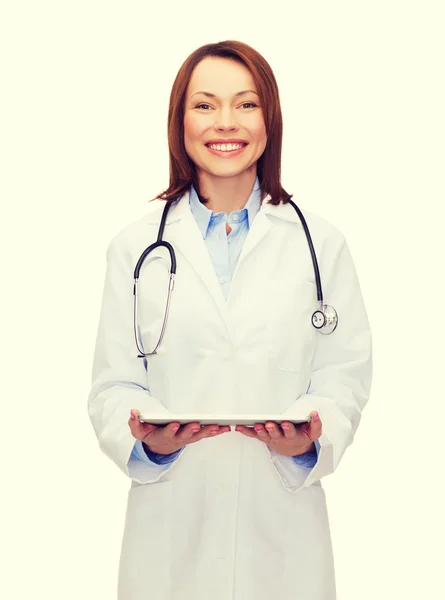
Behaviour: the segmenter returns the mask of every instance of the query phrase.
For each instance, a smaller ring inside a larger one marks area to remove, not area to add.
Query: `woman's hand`
[[[158,426],[147,423],[143,423],[136,418],[140,411],[136,409],[131,409],[134,416],[131,416],[128,422],[132,435],[147,445],[149,450],[158,454],[172,454],[184,446],[208,437],[214,437],[231,430],[229,426],[210,425],[202,427],[197,423],[191,423],[181,427],[179,423],[173,422],[165,426]]]
[[[280,426],[272,421],[266,423],[265,426],[261,424],[255,424],[254,428],[238,425],[236,426],[235,430],[249,437],[257,439],[265,443],[272,450],[284,456],[295,456],[309,451],[316,448],[314,446],[314,441],[320,437],[322,432],[322,424],[317,411],[312,411],[311,416],[312,418],[310,422],[295,426],[291,422],[283,421]]]

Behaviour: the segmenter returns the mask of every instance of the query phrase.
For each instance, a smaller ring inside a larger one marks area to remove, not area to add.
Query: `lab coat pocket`
[[[305,373],[310,370],[315,347],[317,333],[311,322],[311,317],[317,306],[317,296],[315,283],[308,281],[296,281],[296,278],[287,278],[283,280],[271,281],[269,298],[271,302],[269,324],[269,354],[272,366],[280,370],[301,373]]]

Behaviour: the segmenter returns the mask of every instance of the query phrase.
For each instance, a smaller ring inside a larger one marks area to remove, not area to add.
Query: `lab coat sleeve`
[[[358,279],[349,248],[342,234],[324,251],[324,260],[320,267],[325,303],[334,306],[338,315],[338,326],[331,335],[325,335],[317,332],[315,349],[312,361],[310,384],[306,393],[298,397],[284,414],[290,417],[309,413],[314,410],[318,410],[322,423],[322,433],[319,440],[320,447],[315,465],[309,470],[297,464],[292,458],[280,455],[268,449],[273,463],[287,491],[295,492],[302,487],[307,487],[335,471],[346,449],[352,442],[361,419],[361,414],[369,398],[372,378],[372,337]]]
[[[107,265],[92,370],[92,385],[88,398],[88,412],[101,449],[127,476],[141,484],[156,482],[175,465],[178,459],[168,464],[156,464],[150,460],[144,461],[132,457],[135,441],[128,424],[131,408],[135,408],[143,412],[164,416],[170,414],[160,400],[152,396],[148,388],[147,374],[143,359],[138,358],[134,337],[133,322],[133,301],[134,265],[121,233],[113,238],[107,249]]]

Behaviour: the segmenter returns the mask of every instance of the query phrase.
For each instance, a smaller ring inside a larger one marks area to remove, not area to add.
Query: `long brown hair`
[[[228,40],[204,45],[193,52],[180,67],[171,90],[168,117],[168,136],[170,167],[170,184],[166,190],[151,200],[161,199],[172,203],[178,200],[192,184],[201,200],[206,201],[200,194],[196,167],[186,152],[184,142],[184,108],[186,93],[193,71],[200,61],[207,57],[220,57],[234,60],[246,66],[249,70],[257,87],[263,112],[267,138],[267,144],[263,153],[257,162],[257,174],[261,190],[261,202],[268,193],[271,197],[268,202],[275,205],[287,202],[291,196],[281,187],[282,118],[278,87],[272,69],[262,55],[246,44],[235,40]]]

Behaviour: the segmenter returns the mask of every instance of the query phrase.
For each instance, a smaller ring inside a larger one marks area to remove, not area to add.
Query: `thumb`
[[[155,425],[148,423],[144,423],[140,421],[137,417],[142,413],[137,409],[131,409],[130,413],[130,417],[128,422],[132,435],[137,439],[141,440],[151,433],[156,429]]]
[[[318,411],[313,411],[310,413],[311,419],[309,433],[310,438],[314,441],[320,437],[322,432],[322,422],[320,417]]]

